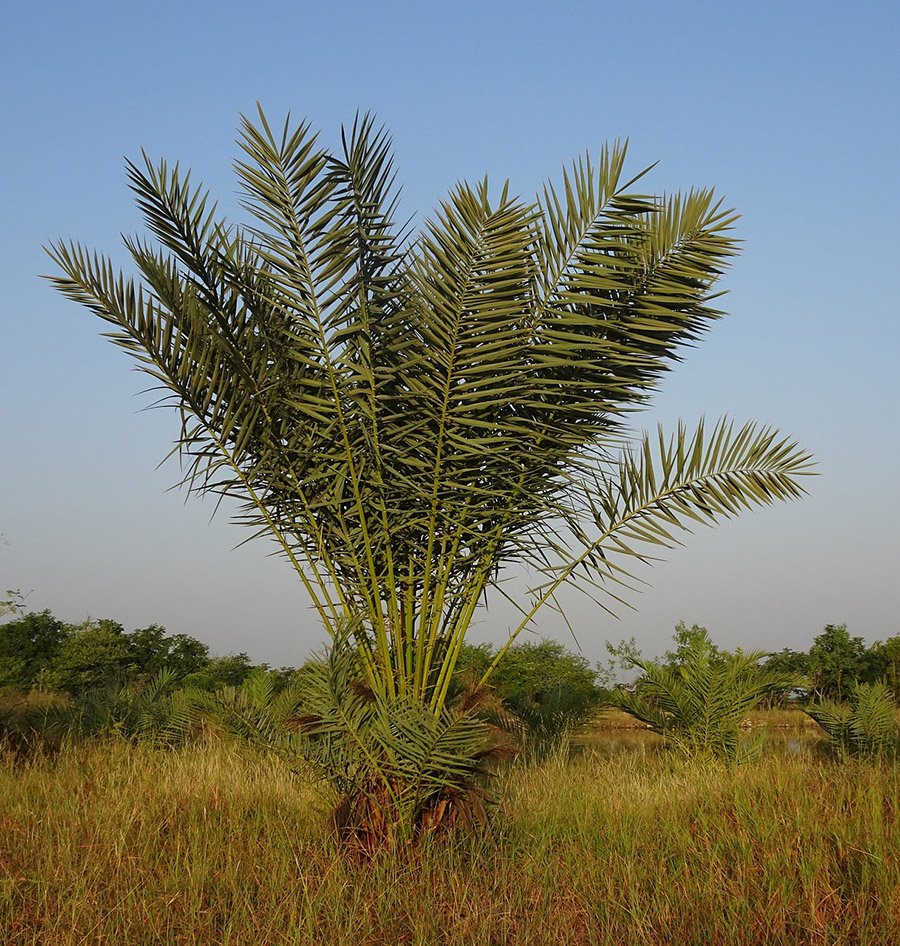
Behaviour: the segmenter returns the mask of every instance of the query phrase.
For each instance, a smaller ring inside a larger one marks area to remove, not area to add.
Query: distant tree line
[[[30,613],[0,625],[0,688],[56,691],[76,695],[88,690],[109,686],[122,686],[149,678],[165,670],[185,685],[208,689],[224,685],[240,685],[256,667],[245,652],[213,657],[207,645],[186,634],[168,635],[162,626],[154,624],[127,632],[119,622],[107,619],[86,621],[80,624],[66,624],[46,610],[39,613]]]
[[[283,684],[297,671],[291,667],[274,669],[265,664],[254,664],[244,651],[216,657],[205,643],[187,634],[170,635],[158,624],[128,631],[115,620],[103,619],[68,625],[47,610],[21,615],[0,625],[0,689],[55,691],[76,695],[93,689],[139,683],[165,671],[181,685],[207,690],[240,685],[257,669],[271,673],[276,684]],[[562,644],[547,640],[517,644],[507,652],[491,682],[495,690],[510,708],[536,726],[554,728],[553,720],[570,722],[588,716],[605,698],[609,690],[626,685],[620,673],[636,665],[642,656],[633,639],[606,646],[610,656],[607,664],[592,666],[583,656],[568,652]],[[900,634],[867,646],[862,637],[851,636],[845,624],[826,626],[807,652],[786,648],[769,656],[761,664],[766,670],[805,679],[806,687],[797,696],[846,702],[856,684],[883,682],[895,700],[900,701]],[[706,628],[678,623],[671,648],[660,662],[670,667],[678,666],[701,638],[714,654],[726,653],[710,641]],[[497,653],[491,644],[465,645],[457,671],[461,680],[479,678]]]
[[[753,707],[794,700],[824,729],[838,755],[880,755],[900,749],[897,715],[900,635],[867,646],[861,637],[849,635],[846,625],[827,625],[807,652],[725,651],[712,641],[706,628],[679,623],[670,649],[657,661],[643,659],[633,639],[607,645],[609,661],[594,666],[556,641],[518,642],[502,655],[487,691],[479,683],[498,654],[492,644],[464,645],[452,689],[460,700],[481,704],[485,716],[511,735],[520,750],[539,756],[588,723],[602,706],[617,706],[662,736],[671,748],[729,759],[750,757],[760,746],[739,737],[741,720]],[[169,635],[157,624],[129,631],[109,618],[69,625],[46,612],[24,614],[0,624],[0,742],[22,751],[104,733],[174,745],[192,737],[204,720],[244,739],[297,753],[286,719],[305,718],[303,708],[313,680],[320,678],[327,658],[312,657],[299,668],[253,664],[246,653],[212,656],[207,645],[186,634]]]
[[[831,700],[840,703],[849,701],[856,685],[880,683],[885,684],[894,700],[900,702],[900,634],[867,645],[861,636],[851,636],[846,624],[828,624],[815,639],[808,651],[800,651],[786,648],[766,656],[761,662],[761,667],[770,672],[803,679],[804,686],[793,689],[792,694],[803,700]],[[665,652],[660,664],[671,669],[682,665],[701,640],[712,656],[728,657],[729,653],[711,642],[708,629],[695,624],[689,627],[681,621],[675,628],[672,649]],[[632,640],[615,645],[607,644],[607,649],[614,658],[622,658],[620,665],[636,665],[641,657]],[[610,660],[608,668],[598,668],[602,681],[608,685],[614,677],[615,660]],[[735,654],[744,653],[740,647]]]
[[[810,650],[803,652],[786,648],[769,656],[765,663],[766,668],[802,676],[807,680],[807,697],[844,703],[849,699],[858,684],[884,683],[894,700],[900,702],[900,633],[867,646],[862,637],[850,635],[846,624],[834,625],[829,624],[814,640]]]

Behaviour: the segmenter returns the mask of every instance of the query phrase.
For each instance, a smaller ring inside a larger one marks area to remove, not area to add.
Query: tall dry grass
[[[900,941],[900,837],[898,769],[861,764],[837,765],[802,756],[769,755],[758,763],[731,769],[677,762],[655,752],[629,751],[610,756],[590,751],[571,761],[559,756],[532,767],[512,770],[506,782],[496,847],[461,841],[358,865],[343,859],[325,829],[326,801],[276,761],[220,744],[169,753],[114,743],[66,750],[54,760],[0,764],[0,943],[7,946],[280,944],[681,944],[887,944]]]

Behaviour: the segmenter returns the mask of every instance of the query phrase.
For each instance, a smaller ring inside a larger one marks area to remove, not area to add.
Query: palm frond
[[[603,531],[589,553],[591,563],[601,574],[619,580],[608,556],[616,554],[644,559],[648,547],[672,548],[680,544],[680,534],[691,531],[696,524],[710,525],[758,505],[763,506],[804,495],[799,479],[811,472],[811,456],[776,430],[749,422],[736,429],[732,421],[723,418],[708,434],[703,420],[691,435],[680,422],[674,435],[667,437],[661,426],[655,439],[645,435],[638,449],[624,451],[616,474],[596,480],[597,490],[590,495],[594,522]]]

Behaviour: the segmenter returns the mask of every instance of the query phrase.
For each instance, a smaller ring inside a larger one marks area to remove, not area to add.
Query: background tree
[[[780,671],[793,674],[797,676],[808,676],[810,671],[810,658],[807,652],[796,651],[789,648],[785,648],[780,651],[770,654],[765,663],[766,667],[775,671]]]
[[[60,644],[45,670],[40,676],[41,685],[47,689],[62,690],[75,693],[112,684],[122,685],[129,675],[130,665],[129,641],[122,625],[109,619],[89,621],[71,630]]]
[[[862,637],[850,635],[846,624],[836,625],[827,625],[815,639],[809,653],[809,671],[811,688],[819,698],[841,702],[846,699],[852,688],[864,676],[866,668],[866,646]]]
[[[771,654],[763,660],[763,664],[766,670],[776,675],[780,674],[794,679],[799,683],[792,690],[771,693],[761,701],[761,707],[769,709],[778,706],[785,708],[797,707],[799,701],[808,699],[810,692],[810,662],[808,653],[785,648],[780,651]]]
[[[877,640],[868,650],[869,666],[869,672],[866,677],[871,681],[880,680],[886,684],[895,703],[900,703],[900,635],[895,635],[882,642]]]
[[[0,687],[4,686],[25,689],[30,688],[40,671],[47,669],[55,659],[62,644],[70,632],[63,623],[46,610],[40,613],[31,613],[0,625]]]
[[[598,682],[606,689],[616,686],[627,686],[631,681],[632,672],[640,659],[642,655],[634,637],[622,639],[615,644],[606,640],[605,647],[609,655],[609,659],[605,667],[598,666]]]
[[[429,740],[465,730],[448,706],[455,669],[472,617],[504,565],[525,561],[541,571],[545,582],[526,596],[510,644],[566,581],[614,596],[630,583],[628,561],[645,561],[649,547],[675,545],[680,530],[799,494],[809,455],[771,429],[724,422],[626,444],[624,416],[644,405],[665,372],[721,313],[712,306],[715,282],[736,250],[730,231],[736,218],[706,189],[661,199],[641,193],[624,171],[625,147],[617,144],[578,160],[531,202],[514,196],[507,182],[493,196],[487,182],[458,185],[414,238],[394,221],[398,201],[389,138],[369,117],[357,118],[335,151],[322,147],[306,123],[273,131],[261,110],[257,122],[242,120],[238,176],[249,224],[225,222],[204,192],[167,162],[128,164],[129,178],[155,243],[134,237],[124,241],[141,279],[118,274],[109,260],[70,242],[51,245],[56,287],[111,325],[109,334],[166,392],[182,423],[177,446],[186,465],[185,487],[239,501],[239,520],[272,538],[294,567],[331,637],[356,656],[359,677],[377,710],[357,732],[329,688],[317,733],[349,748],[374,739],[372,778],[394,801],[407,791],[410,759],[428,757]],[[474,744],[467,731],[456,745],[461,753]],[[418,731],[399,719],[419,718]]]
[[[707,653],[712,658],[718,657],[721,653],[719,649],[710,638],[708,629],[696,624],[689,627],[682,621],[676,625],[673,636],[674,648],[664,653],[665,661],[668,665],[673,667],[682,665],[689,657],[697,652]]]
[[[153,624],[145,628],[135,629],[128,634],[128,659],[137,674],[146,675],[153,675],[163,670],[171,671],[178,678],[203,671],[210,663],[209,647],[196,639],[185,634],[167,635],[165,628],[160,625]]]
[[[206,690],[214,690],[222,686],[239,687],[255,670],[268,671],[268,667],[264,664],[255,666],[245,652],[220,656],[209,659],[200,667],[186,675],[184,679],[184,684]]]
[[[583,656],[569,652],[558,641],[545,640],[538,642],[521,642],[509,647],[495,668],[491,681],[492,690],[502,702],[523,724],[522,736],[528,750],[540,754],[556,746],[562,737],[586,723],[597,711],[602,694],[595,671]],[[490,644],[463,647],[457,671],[462,686],[480,679],[494,660],[497,652]]]

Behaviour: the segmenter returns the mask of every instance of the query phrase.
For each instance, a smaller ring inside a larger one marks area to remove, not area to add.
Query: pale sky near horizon
[[[154,623],[201,638],[217,652],[245,650],[256,660],[295,665],[323,638],[291,570],[260,541],[232,549],[245,535],[223,515],[210,521],[211,506],[166,490],[179,474],[175,463],[156,468],[178,430],[174,414],[141,410],[150,400],[129,358],[98,337],[101,323],[38,278],[51,269],[40,244],[63,235],[121,257],[118,234],[139,229],[122,162],[144,149],[192,168],[232,215],[236,205],[232,163],[238,117],[261,101],[270,115],[308,117],[332,143],[357,109],[372,110],[392,131],[406,214],[425,216],[458,179],[489,176],[528,196],[584,149],[627,136],[633,170],[660,161],[647,183],[660,192],[711,184],[741,213],[742,254],[722,283],[729,313],[667,378],[649,411],[633,419],[638,428],[725,414],[775,424],[815,454],[819,470],[804,500],[755,512],[694,536],[644,576],[652,584],[616,622],[578,595],[567,598],[570,619],[587,658],[603,658],[603,641],[634,636],[647,654],[665,651],[676,621],[705,624],[724,646],[806,649],[825,623],[843,623],[869,641],[900,633],[900,509],[898,253],[900,242],[900,5],[870,2],[593,2],[370,3],[36,2],[2,8],[2,253],[0,257],[0,587],[28,591],[27,606],[73,621],[110,616],[130,628]],[[511,612],[499,605],[480,615],[473,640],[502,640]],[[556,614],[546,613],[537,632],[572,644]]]

